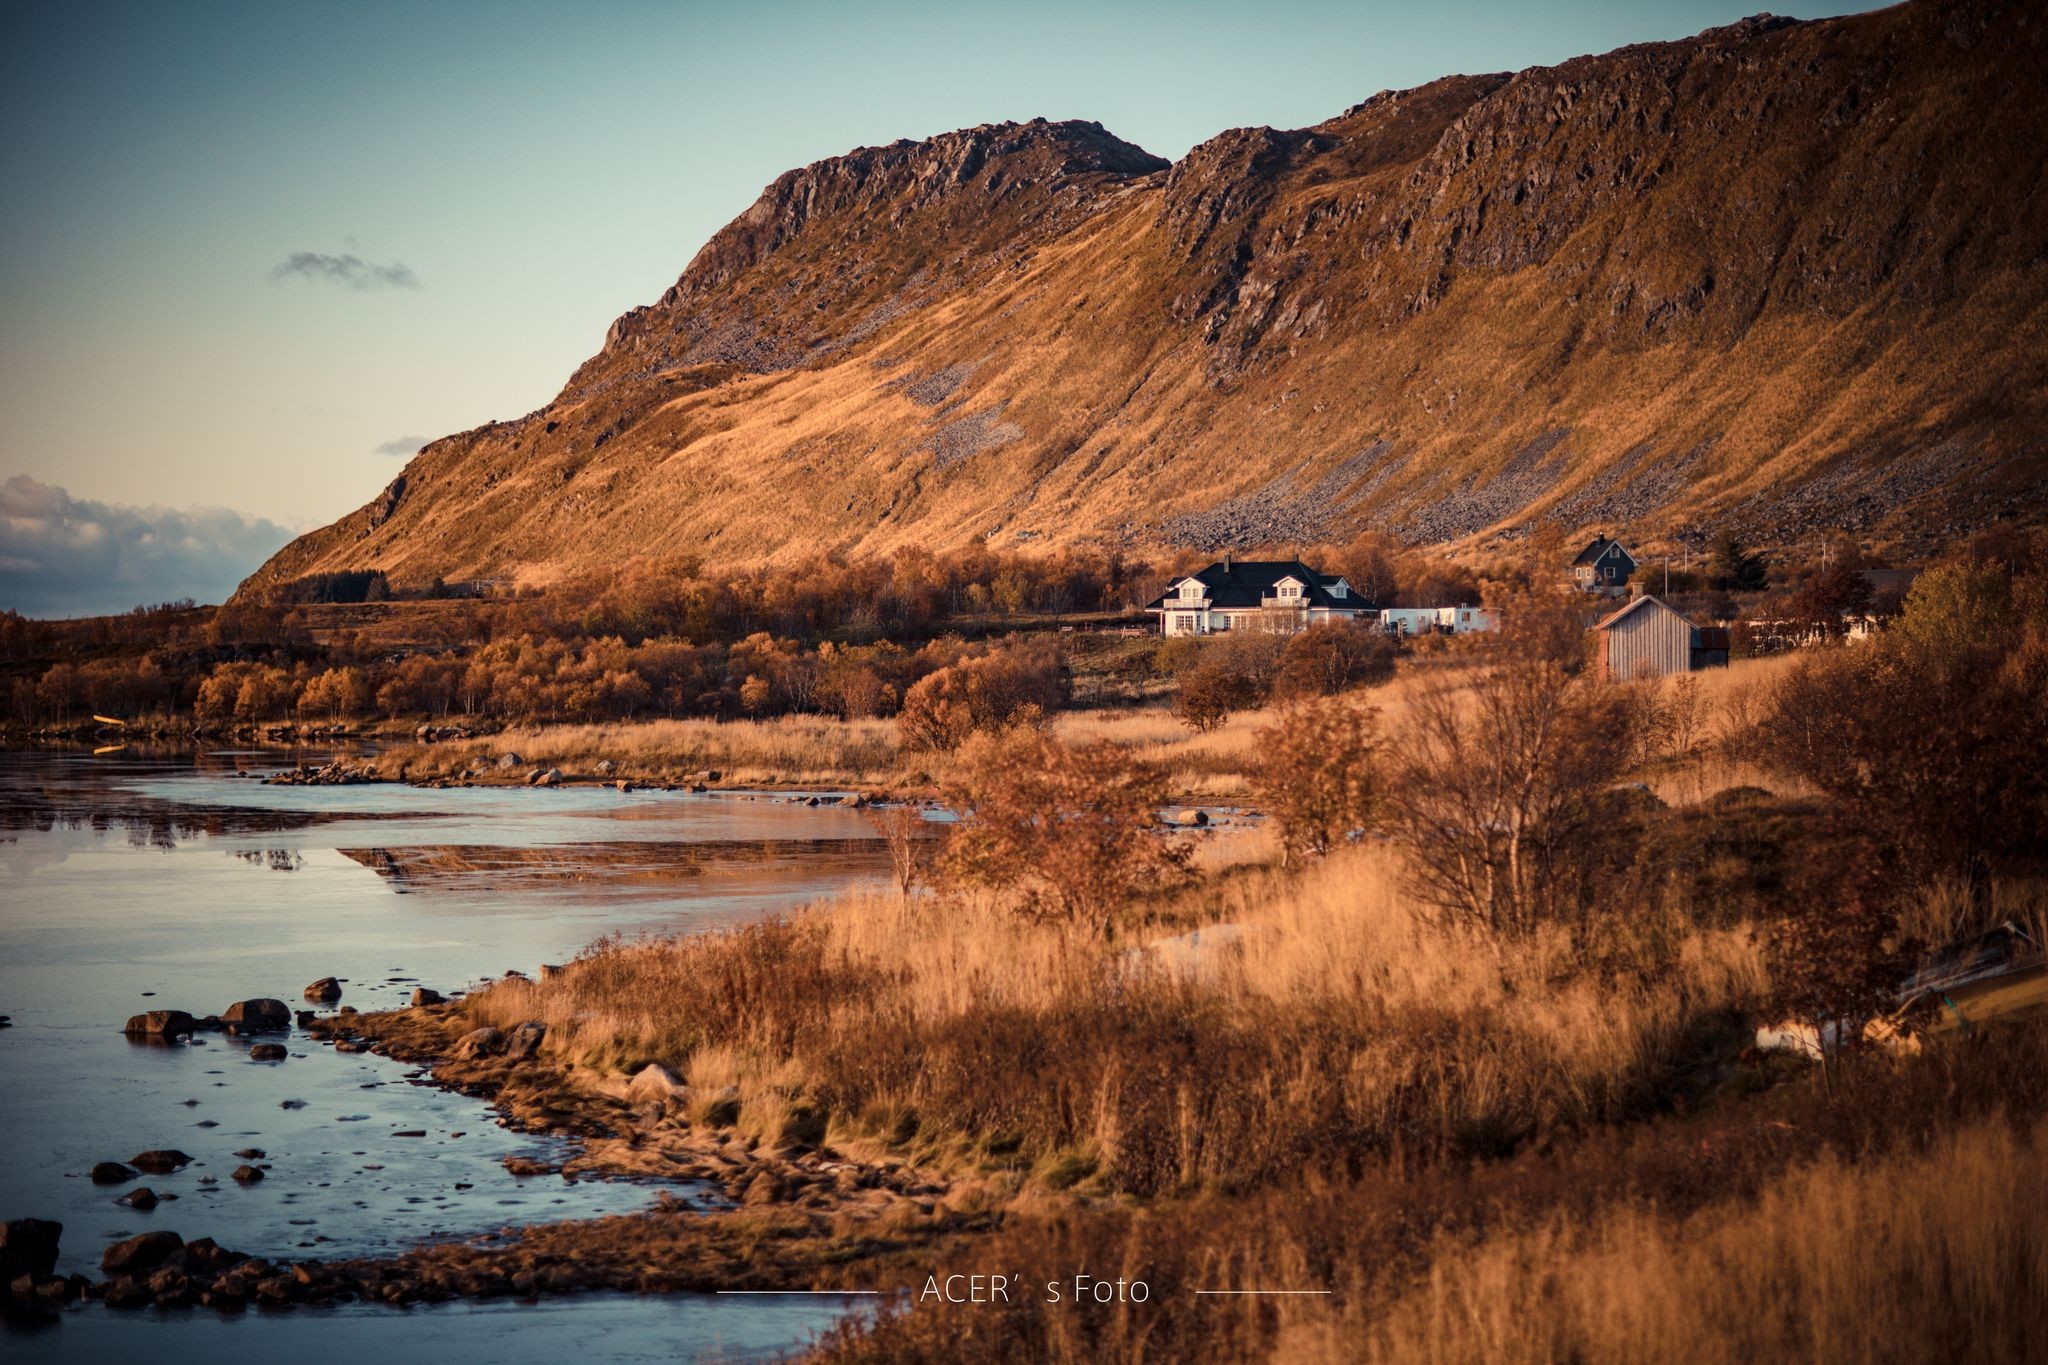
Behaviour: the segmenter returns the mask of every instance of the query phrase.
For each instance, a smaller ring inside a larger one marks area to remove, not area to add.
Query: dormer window
[[[1197,580],[1189,579],[1181,585],[1180,594],[1183,599],[1190,600],[1199,599],[1202,595],[1202,584]]]

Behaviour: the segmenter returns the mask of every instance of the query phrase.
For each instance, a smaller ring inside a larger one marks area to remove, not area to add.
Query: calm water
[[[313,1046],[294,1033],[284,1063],[251,1062],[247,1041],[203,1034],[201,1046],[138,1046],[119,1033],[127,1016],[155,1007],[214,1014],[238,999],[269,995],[301,1008],[304,984],[328,974],[345,979],[343,1002],[365,1010],[402,1003],[417,983],[449,991],[510,970],[567,960],[598,935],[700,928],[752,917],[887,871],[886,851],[859,812],[737,796],[574,790],[266,787],[237,774],[275,769],[275,756],[229,752],[166,760],[123,754],[0,754],[0,1010],[15,1022],[0,1034],[0,1217],[50,1217],[64,1223],[62,1271],[94,1272],[106,1243],[155,1226],[275,1259],[353,1255],[528,1222],[636,1209],[655,1196],[649,1184],[508,1175],[505,1155],[563,1156],[561,1143],[500,1129],[487,1105],[426,1087],[401,1063]],[[431,1334],[476,1343],[516,1326],[520,1350],[606,1361],[752,1352],[792,1345],[830,1315],[821,1305],[770,1301],[605,1298],[546,1306],[267,1314],[222,1321],[209,1312],[127,1315],[86,1308],[42,1333],[6,1335],[6,1355],[85,1359],[217,1356],[223,1347],[350,1343],[409,1355]],[[90,1166],[163,1146],[193,1155],[191,1167],[135,1182],[176,1198],[140,1214],[112,1201],[131,1186],[93,1186]],[[244,1147],[262,1148],[269,1178],[245,1188],[227,1178]]]

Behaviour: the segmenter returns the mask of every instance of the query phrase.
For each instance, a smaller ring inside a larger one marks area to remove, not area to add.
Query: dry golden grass
[[[1346,851],[1293,875],[1254,860],[1271,836],[1244,830],[1211,856],[1215,874],[1175,902],[1152,907],[1156,929],[1131,920],[1116,941],[1026,921],[975,897],[856,893],[780,920],[711,936],[603,945],[548,981],[500,983],[466,1002],[479,1023],[548,1022],[550,1049],[583,1065],[622,1075],[657,1060],[703,1091],[739,1087],[742,1132],[770,1138],[793,1103],[827,1108],[835,1145],[862,1152],[889,1145],[905,1113],[918,1116],[916,1159],[959,1167],[992,1135],[1010,1135],[1011,1165],[1070,1156],[1118,1189],[1188,1188],[1270,1180],[1316,1154],[1404,1140],[1462,1150],[1627,1111],[1696,1045],[1699,1029],[1752,998],[1764,982],[1756,951],[1741,932],[1705,931],[1642,909],[1627,926],[1602,923],[1607,964],[1597,975],[1578,966],[1582,946],[1565,930],[1498,947],[1440,922],[1397,888],[1392,854],[1372,845]],[[1202,927],[1199,946],[1173,941]]]
[[[588,775],[600,760],[610,759],[633,776],[674,778],[705,770],[719,771],[723,782],[745,784],[770,782],[855,785],[890,781],[901,775],[895,723],[883,720],[844,720],[820,716],[787,716],[770,719],[729,721],[677,719],[590,725],[557,725],[515,728],[484,739],[404,746],[393,750],[391,758],[414,775],[452,775],[479,760],[489,760],[508,750],[518,753],[529,765],[558,767],[572,775]]]
[[[1832,1153],[1769,1187],[1756,1199],[1711,1207],[1681,1221],[1662,1217],[1651,1207],[1623,1207],[1591,1220],[1565,1217],[1532,1231],[1477,1242],[1447,1238],[1421,1286],[1390,1306],[1298,1333],[1290,1353],[1299,1359],[1460,1362],[1633,1362],[1681,1354],[1690,1361],[1747,1365],[1763,1360],[1882,1361],[2039,1359],[2048,1346],[2048,1324],[2035,1309],[2048,1299],[2048,1223],[2038,1194],[2048,1177],[2048,1122],[2016,1130],[1995,1119],[1947,1136],[1928,1151],[1856,1165]]]

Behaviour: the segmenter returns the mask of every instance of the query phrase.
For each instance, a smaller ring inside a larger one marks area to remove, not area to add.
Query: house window
[[[1174,618],[1175,626],[1175,633],[1195,633],[1196,629],[1197,615],[1190,613],[1177,613]]]
[[[1194,581],[1188,581],[1181,586],[1180,594],[1183,599],[1198,599],[1201,594],[1201,585]]]
[[[1278,590],[1278,596],[1284,599],[1291,599],[1297,597],[1299,592],[1298,588],[1291,585],[1281,585]]]

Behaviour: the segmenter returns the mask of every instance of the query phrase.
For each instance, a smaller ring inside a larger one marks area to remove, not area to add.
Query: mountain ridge
[[[1833,528],[1902,546],[2041,509],[2048,328],[2048,61],[2041,18],[2003,0],[1918,0],[1883,11],[1818,22],[1758,16],[1686,39],[1378,94],[1307,130],[1227,129],[1170,165],[1089,122],[995,124],[849,153],[785,173],[701,249],[663,297],[626,313],[546,407],[431,443],[375,501],[282,550],[244,590],[318,571],[377,566],[402,579],[491,577],[539,584],[636,555],[758,561],[982,538],[1061,544],[1089,537],[1205,549],[1321,540],[1375,525],[1417,542],[1480,545],[1518,537],[1538,518],[1688,544],[1725,525],[1768,543]]]

